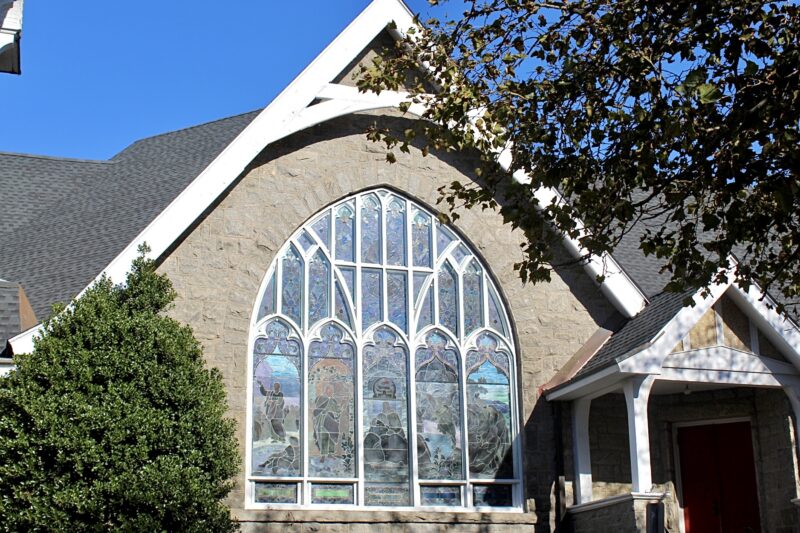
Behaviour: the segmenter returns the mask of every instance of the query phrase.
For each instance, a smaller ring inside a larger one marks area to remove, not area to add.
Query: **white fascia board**
[[[763,294],[760,288],[752,284],[747,291],[738,286],[734,285],[729,294],[733,299],[755,324],[756,328],[766,336],[770,341],[795,367],[800,368],[800,332],[796,324],[775,310],[775,302],[767,295]]]
[[[595,397],[618,388],[622,385],[619,383],[625,376],[620,373],[619,365],[615,364],[602,370],[589,375],[566,386],[545,394],[546,401],[557,401],[571,400],[588,397],[588,396]]]
[[[662,368],[718,371],[739,373],[781,375],[798,377],[800,374],[795,366],[790,364],[723,346],[712,347],[670,354],[664,359]]]

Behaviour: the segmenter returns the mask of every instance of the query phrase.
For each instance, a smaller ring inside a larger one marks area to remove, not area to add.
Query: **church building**
[[[516,269],[525,237],[491,210],[464,210],[453,224],[441,222],[437,189],[456,181],[480,186],[474,155],[433,151],[425,156],[417,145],[387,164],[385,146],[369,141],[364,132],[373,124],[401,132],[414,125],[420,110],[399,111],[403,92],[360,93],[354,83],[358,66],[385,52],[413,25],[413,15],[400,0],[375,0],[265,109],[137,141],[106,162],[0,153],[0,373],[13,369],[13,355],[29,351],[53,302],[68,302],[103,274],[122,282],[140,244],[145,242],[179,294],[171,315],[192,327],[209,364],[222,370],[243,461],[228,503],[244,531],[459,531],[614,532],[800,531],[797,418],[800,413],[800,329],[777,312],[758,288],[719,283],[706,295],[668,293],[658,263],[640,252],[635,231],[613,253],[579,264],[583,249],[570,237],[554,240],[552,282],[523,284]]]

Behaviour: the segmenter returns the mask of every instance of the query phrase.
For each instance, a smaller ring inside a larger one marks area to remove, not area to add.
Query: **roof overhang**
[[[563,400],[590,399],[621,390],[623,383],[632,377],[649,375],[663,381],[687,382],[734,386],[740,385],[774,387],[800,386],[800,331],[795,323],[775,310],[776,304],[755,285],[745,289],[729,281],[712,287],[705,297],[698,291],[693,298],[694,305],[682,308],[650,341],[616,358],[610,365],[573,381],[569,381],[545,393],[548,401]],[[780,351],[788,363],[722,346],[718,346],[681,353],[672,353],[672,349],[683,339],[723,294],[728,295],[767,339]]]
[[[0,72],[5,72],[17,74],[21,73],[20,58],[20,42],[22,27],[23,0],[0,0]]]

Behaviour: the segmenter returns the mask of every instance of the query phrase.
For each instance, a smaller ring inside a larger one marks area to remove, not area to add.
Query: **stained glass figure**
[[[326,247],[329,251],[331,249],[330,236],[330,224],[331,218],[330,211],[326,211],[325,214],[319,217],[313,222],[311,226],[314,232],[316,233],[320,240]]]
[[[354,244],[355,240],[354,210],[352,206],[352,201],[340,206],[336,211],[336,260],[354,261],[355,257],[355,248]]]
[[[508,353],[500,348],[497,338],[492,333],[484,333],[478,336],[476,349],[468,352],[466,363],[467,373],[467,412],[470,467],[470,472],[473,477],[479,479],[508,479],[513,477],[513,460],[511,456],[511,409],[509,363]]]
[[[406,272],[387,271],[387,293],[388,317],[389,321],[395,324],[405,332],[407,332],[407,318],[408,310],[407,293],[408,295]]]
[[[369,326],[382,320],[382,310],[383,306],[382,289],[382,271],[375,269],[362,269],[362,296],[363,300],[361,317],[362,319],[362,330],[366,330]]]
[[[275,285],[276,285],[275,278],[275,273],[274,270],[270,277],[260,304],[257,319],[259,321],[265,317],[276,312]]]
[[[308,394],[311,432],[308,436],[309,462],[309,475],[317,477],[353,477],[355,473],[355,433],[354,368],[355,346],[353,342],[340,327],[334,323],[328,323],[320,329],[320,339],[312,342],[309,349]]]
[[[427,214],[419,210],[413,209],[414,216],[412,226],[412,246],[413,266],[431,267],[431,217]]]
[[[304,269],[303,261],[295,247],[292,244],[286,252],[283,258],[282,265],[282,304],[281,309],[282,313],[292,319],[297,325],[302,326],[303,291]]]
[[[387,264],[403,266],[406,264],[406,238],[405,215],[405,201],[395,197],[389,203],[386,216],[387,232],[387,236],[386,240],[387,246]]]
[[[483,274],[482,270],[476,260],[472,260],[466,269],[463,275],[464,326],[466,337],[474,331],[483,326],[483,292],[482,288]]]
[[[363,262],[377,264],[381,262],[381,204],[379,199],[374,195],[362,196],[361,209],[361,258]]]
[[[396,334],[386,326],[378,328],[374,333],[373,341],[364,347],[363,376],[363,436],[364,474],[367,481],[403,483],[408,492],[409,466],[407,398],[408,378],[407,374],[408,360],[408,352]],[[394,505],[406,505],[405,501],[398,500]],[[390,501],[383,505],[393,505]]]
[[[321,251],[317,251],[310,261],[309,268],[309,287],[308,291],[309,311],[309,328],[317,322],[330,316],[329,308],[330,280],[330,266],[328,260]]]
[[[456,350],[448,346],[447,336],[442,332],[434,330],[425,335],[425,346],[417,349],[415,363],[416,395],[417,454],[418,470],[420,479],[456,480],[464,478],[463,469],[461,423],[461,395],[459,383],[459,358]]]
[[[440,508],[472,506],[478,508],[513,506],[519,500],[520,480],[515,478],[514,447],[515,426],[512,331],[509,316],[483,262],[467,243],[423,207],[391,191],[380,189],[352,195],[321,212],[291,236],[267,271],[251,337],[252,347],[249,460],[247,476],[253,505],[330,505]]]
[[[439,305],[439,323],[450,330],[453,334],[458,335],[458,317],[459,313],[458,306],[458,281],[456,273],[449,263],[445,263],[438,273]]]
[[[301,475],[301,379],[301,366],[302,350],[301,345],[290,326],[282,320],[275,318],[265,325],[262,335],[255,340],[253,358],[253,403],[254,407],[252,457],[252,473],[288,477]]]

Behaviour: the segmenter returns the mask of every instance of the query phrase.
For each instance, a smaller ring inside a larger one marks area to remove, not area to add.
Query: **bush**
[[[229,494],[239,463],[233,420],[223,418],[226,410],[225,392],[219,370],[204,368],[201,347],[189,328],[164,315],[176,295],[168,278],[155,273],[153,262],[143,258],[144,252],[135,262],[124,286],[114,286],[108,278],[99,280],[68,308],[59,310],[45,323],[42,337],[35,343],[34,353],[15,356],[16,370],[0,380],[0,531],[48,530],[87,531],[117,529],[139,531],[230,531],[237,528],[222,500]]]

